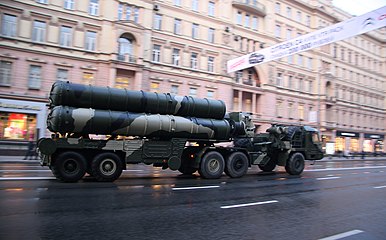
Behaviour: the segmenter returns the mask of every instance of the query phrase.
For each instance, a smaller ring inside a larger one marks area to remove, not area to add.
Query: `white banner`
[[[228,73],[247,68],[263,63],[301,52],[328,44],[377,29],[386,26],[386,6],[365,14],[361,15],[322,29],[275,45],[231,60],[227,62],[227,69]]]

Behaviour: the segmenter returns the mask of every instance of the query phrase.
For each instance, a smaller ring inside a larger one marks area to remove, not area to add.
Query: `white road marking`
[[[0,181],[15,180],[48,180],[57,179],[54,177],[0,177]]]
[[[350,231],[342,233],[328,237],[319,239],[320,240],[335,240],[340,239],[354,235],[361,233],[363,233],[363,231],[359,230],[353,230],[351,231]]]
[[[243,204],[233,205],[225,206],[221,206],[222,209],[236,208],[241,207],[253,206],[258,205],[268,204],[272,203],[276,203],[279,201],[275,200],[269,200],[271,201],[258,202]]]
[[[218,188],[221,186],[200,186],[198,187],[190,187],[172,188],[172,190],[188,190],[203,189]]]
[[[338,179],[341,177],[326,177],[322,178],[316,178],[316,180],[327,180]]]
[[[343,168],[334,168],[318,169],[313,169],[305,170],[303,171],[312,172],[329,171],[333,171],[348,170],[354,170],[371,169],[382,168],[386,168],[386,166],[382,165],[383,166],[375,166],[359,167]]]
[[[386,184],[385,186],[379,186],[373,188],[377,189],[386,188]]]

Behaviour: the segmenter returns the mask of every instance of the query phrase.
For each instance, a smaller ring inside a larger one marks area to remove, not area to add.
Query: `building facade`
[[[307,124],[319,128],[325,143],[332,142],[336,151],[349,152],[365,152],[384,151],[386,125],[386,30],[382,29],[247,69],[230,74],[226,73],[226,61],[237,57],[328,26],[352,17],[348,14],[333,7],[330,0],[297,0],[293,1],[255,0],[222,1],[218,0],[130,0],[6,0],[1,2],[0,75],[0,148],[9,150],[23,147],[27,141],[51,134],[45,128],[46,106],[51,84],[56,80],[157,92],[170,92],[174,94],[220,99],[226,103],[228,111],[246,111],[254,113],[254,121],[258,132],[265,131],[271,123],[301,125]]]

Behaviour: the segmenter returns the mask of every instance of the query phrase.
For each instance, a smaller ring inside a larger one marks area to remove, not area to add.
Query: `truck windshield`
[[[312,139],[313,143],[319,143],[320,141],[319,134],[317,132],[313,132],[315,133],[312,133]]]

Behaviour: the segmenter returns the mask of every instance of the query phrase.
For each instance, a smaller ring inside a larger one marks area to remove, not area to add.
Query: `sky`
[[[358,16],[374,10],[384,6],[386,6],[386,0],[333,0],[333,5],[353,15],[354,15]]]

